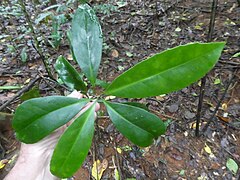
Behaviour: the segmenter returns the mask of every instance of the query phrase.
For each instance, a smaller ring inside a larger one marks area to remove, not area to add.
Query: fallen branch
[[[11,98],[5,103],[0,107],[0,111],[1,111],[5,108],[13,101],[18,97],[20,96],[25,92],[31,89],[31,88],[40,78],[38,75],[36,78],[31,81],[28,85],[24,87],[20,90]]]

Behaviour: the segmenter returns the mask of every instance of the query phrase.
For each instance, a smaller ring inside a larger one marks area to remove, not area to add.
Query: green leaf
[[[214,80],[214,84],[217,85],[217,84],[221,84],[221,80],[218,78]]]
[[[32,89],[24,93],[20,98],[23,102],[24,101],[34,98],[36,98],[40,97],[40,93],[38,87],[34,86]]]
[[[236,175],[238,170],[238,165],[237,164],[233,159],[229,158],[228,159],[226,165],[227,167],[232,173]]]
[[[142,104],[137,102],[126,102],[122,104],[126,104],[132,106],[138,107],[143,109],[147,111],[149,111],[148,106],[147,108],[146,104]]]
[[[80,0],[81,5],[82,4],[88,2],[88,0]]]
[[[240,52],[237,53],[232,56],[234,58],[240,57]]]
[[[108,82],[98,79],[96,79],[96,85],[97,85],[103,88],[107,88],[109,84]]]
[[[70,127],[68,127],[66,131],[62,136],[59,141],[54,151],[51,162],[50,166],[51,168],[51,172],[55,175],[62,178],[66,178],[72,176],[80,167],[84,161],[86,157],[91,146],[92,138],[93,138],[94,130],[95,104],[93,104],[89,109],[85,111],[82,115],[75,120]]]
[[[81,90],[85,92],[87,89],[87,88],[82,79],[80,75],[75,69],[64,57],[60,56],[59,57],[56,62],[55,67],[56,70],[62,80],[68,87],[72,89]]]
[[[25,63],[27,60],[28,56],[26,52],[27,48],[25,47],[24,47],[21,52],[20,54],[21,60],[21,61]]]
[[[165,133],[165,128],[164,124],[161,119],[157,116],[142,109],[137,107],[124,104],[115,103],[111,103],[106,101],[104,101],[105,106],[106,105],[109,116],[113,123],[119,131],[131,141],[135,144],[144,147],[148,146],[153,143],[153,139]]]
[[[14,90],[23,88],[23,86],[16,85],[18,86],[0,86],[0,90]]]
[[[167,50],[148,59],[139,63],[115,79],[108,87],[105,93],[108,95],[113,95],[121,97],[134,98],[139,98],[146,97],[155,96],[168,93],[179,90],[183,88],[196,81],[202,77],[210,70],[211,70],[219,58],[224,47],[225,43],[221,42],[215,43],[191,43],[183,46],[179,46],[175,48]]]
[[[49,96],[51,97],[37,98],[28,100],[23,103],[17,108],[12,124],[13,128],[15,129],[17,138],[21,141],[25,143],[34,143],[40,140],[52,132],[72,119],[90,100],[88,99],[79,99],[67,97],[57,96]]]
[[[90,81],[92,85],[95,85],[95,82],[97,74],[101,59],[102,51],[102,33],[100,25],[98,20],[94,12],[91,7],[87,4],[82,4],[84,5],[80,5],[75,14],[73,18],[71,31],[73,51],[77,61],[85,75]]]
[[[54,14],[51,13],[53,12],[45,12],[40,14],[39,14],[35,21],[36,24],[38,24],[49,16]]]

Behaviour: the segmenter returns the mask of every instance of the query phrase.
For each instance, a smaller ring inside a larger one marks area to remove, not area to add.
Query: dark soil
[[[97,120],[96,130],[93,145],[83,166],[76,174],[75,179],[81,180],[86,179],[92,179],[91,170],[94,160],[107,161],[109,165],[103,174],[102,179],[114,179],[114,169],[118,169],[121,179],[133,178],[138,179],[222,179],[226,180],[239,179],[240,170],[234,175],[226,166],[227,159],[232,158],[240,167],[240,85],[239,80],[240,74],[238,73],[231,84],[217,113],[206,132],[202,133],[200,137],[195,137],[197,104],[200,86],[199,82],[192,85],[180,91],[162,96],[136,100],[147,105],[149,109],[165,121],[171,120],[166,134],[155,141],[152,146],[145,148],[140,148],[132,144],[121,135],[113,126],[105,114]],[[120,74],[138,62],[154,54],[179,45],[197,41],[206,43],[208,34],[211,11],[211,1],[201,0],[153,0],[149,1],[134,0],[128,1],[126,5],[107,15],[100,11],[96,11],[101,22],[105,40],[103,55],[99,76],[100,79],[111,81]],[[38,75],[42,77],[36,84],[39,88],[41,96],[53,95],[66,93],[65,89],[58,86],[55,82],[49,81],[40,58],[32,44],[32,35],[25,33],[26,22],[24,16],[0,16],[0,29],[1,33],[0,44],[0,86],[7,85],[26,85]],[[240,8],[236,0],[219,0],[213,37],[213,41],[227,41],[225,48],[219,61],[213,70],[207,75],[202,114],[202,123],[204,126],[211,116],[225,89],[230,79],[240,66],[240,59],[231,57],[240,50]],[[0,147],[1,159],[9,163],[1,170],[0,180],[8,173],[17,157],[19,147],[19,143],[15,138],[10,126],[11,115],[4,121],[0,120]],[[63,54],[69,57],[70,52],[66,38],[64,38],[59,49],[55,50],[48,44],[42,44],[45,54],[49,54],[50,62],[54,63],[58,55]],[[0,90],[0,105],[4,104],[16,94],[19,90]],[[21,101],[18,97],[1,111],[12,114]],[[29,2],[27,7],[33,18],[47,6],[41,5],[35,7]],[[50,32],[50,25],[38,25],[37,36],[47,37]],[[21,62],[20,54],[22,47],[27,47],[28,59],[26,63]],[[121,1],[110,0],[108,1],[92,1],[92,5],[107,3],[117,6],[116,2]],[[16,48],[16,52],[9,52],[9,44]],[[2,7],[11,7],[11,4],[2,4]],[[124,101],[124,99],[115,99],[112,101]],[[69,24],[61,28],[65,30]]]

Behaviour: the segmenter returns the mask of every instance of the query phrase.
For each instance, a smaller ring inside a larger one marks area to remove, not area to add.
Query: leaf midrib
[[[125,89],[126,87],[130,87],[134,85],[135,84],[139,84],[137,83],[142,82],[146,81],[146,80],[164,73],[168,71],[176,69],[184,65],[196,60],[197,59],[199,59],[199,57],[206,56],[210,54],[212,52],[216,50],[216,49],[209,51],[204,55],[198,56],[196,57],[191,60],[184,63],[170,68],[160,72],[152,75],[146,78],[138,80],[120,87],[121,88],[115,88],[115,90],[109,91],[111,92],[106,94],[112,94],[117,91],[120,91],[121,89]],[[109,87],[110,89],[111,84]],[[114,81],[113,82],[114,84]]]
[[[140,129],[149,134],[153,136],[154,139],[155,136],[153,134],[147,131],[146,130],[139,127],[130,121],[129,121],[123,116],[119,113],[117,113],[119,112],[113,109],[115,108],[110,107],[112,106],[108,104],[110,103],[104,102],[109,105],[107,106],[111,108],[109,109],[111,109],[118,114],[119,114],[119,116],[123,118],[125,122],[130,122],[128,124],[134,125],[133,126],[138,128],[139,129]]]
[[[95,104],[94,104],[90,107],[89,108],[91,109],[88,109],[90,113],[89,114],[86,118],[85,123],[84,121],[83,125],[79,131],[79,132],[76,137],[77,137],[74,142],[72,146],[71,145],[71,149],[67,152],[69,152],[67,155],[67,157],[70,155],[73,150],[73,148],[77,142],[77,141],[79,138],[79,134],[81,134],[81,131],[85,125],[88,121],[88,119],[92,114],[93,108]],[[67,158],[65,158],[63,163],[62,164],[61,169],[65,166],[65,162],[66,163],[68,158]],[[82,117],[81,116],[80,114],[78,118]]]
[[[58,109],[55,109],[51,111],[46,114],[42,115],[33,121],[29,124],[23,128],[17,131],[21,131],[27,128],[35,122],[44,117],[54,112],[55,111],[63,109],[68,107],[79,103],[79,104],[85,101],[78,101],[78,102],[65,106]],[[85,100],[86,102],[88,101],[86,100]],[[81,107],[80,111],[82,109]]]

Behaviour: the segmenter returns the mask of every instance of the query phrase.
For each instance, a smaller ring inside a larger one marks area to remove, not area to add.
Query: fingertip
[[[67,96],[69,97],[78,98],[79,99],[83,98],[83,94],[80,93],[82,92],[75,90],[69,95]]]
[[[96,103],[95,108],[95,112],[99,111],[100,109],[100,104],[98,103]]]

